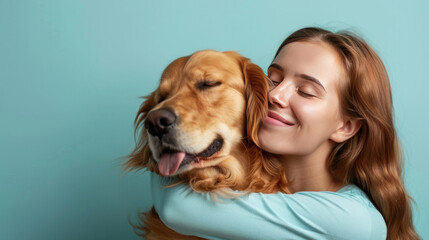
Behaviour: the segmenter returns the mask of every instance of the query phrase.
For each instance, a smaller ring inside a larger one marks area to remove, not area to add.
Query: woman
[[[269,93],[269,111],[258,132],[261,148],[284,163],[292,194],[263,194],[253,193],[248,196],[219,203],[211,201],[207,194],[195,193],[184,185],[166,189],[162,189],[165,180],[153,175],[152,186],[155,207],[166,225],[180,233],[214,239],[419,239],[413,227],[409,199],[401,179],[401,155],[392,118],[392,100],[389,80],[383,63],[374,51],[361,39],[348,33],[334,33],[318,28],[305,28],[295,32],[281,44],[267,73],[273,84]]]

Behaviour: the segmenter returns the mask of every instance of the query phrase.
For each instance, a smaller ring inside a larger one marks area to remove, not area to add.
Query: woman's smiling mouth
[[[282,127],[286,126],[290,126],[294,125],[293,123],[287,120],[278,114],[274,112],[270,111],[268,111],[268,115],[267,116],[263,121],[271,125],[278,126],[282,126]]]

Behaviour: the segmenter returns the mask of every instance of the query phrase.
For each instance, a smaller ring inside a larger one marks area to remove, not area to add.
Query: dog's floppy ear
[[[242,67],[245,83],[245,93],[247,101],[246,114],[247,138],[258,146],[259,144],[258,135],[257,135],[259,126],[262,120],[267,114],[268,102],[268,81],[267,77],[261,68],[246,58],[243,58],[242,63]]]
[[[143,98],[147,98],[140,107],[134,122],[135,128],[134,134],[135,138],[136,146],[133,152],[128,156],[128,160],[124,165],[124,170],[132,171],[133,170],[138,170],[146,168],[150,171],[156,172],[157,168],[155,162],[151,160],[152,154],[148,145],[147,136],[147,131],[142,131],[143,123],[146,117],[150,110],[154,108],[157,103],[156,98],[156,90],[153,93]]]

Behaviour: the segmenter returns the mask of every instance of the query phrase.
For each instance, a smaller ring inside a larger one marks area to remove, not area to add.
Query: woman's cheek
[[[296,115],[297,120],[301,125],[305,125],[311,123],[312,118],[316,118],[321,115],[320,111],[315,104],[312,104],[307,101],[303,100],[297,102],[297,106],[300,106],[294,110],[294,114]]]

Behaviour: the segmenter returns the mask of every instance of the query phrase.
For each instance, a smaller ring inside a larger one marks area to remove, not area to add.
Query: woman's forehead
[[[285,45],[279,53],[275,60],[282,61],[282,59],[287,58],[296,61],[301,61],[309,63],[318,63],[315,61],[320,61],[319,63],[333,64],[337,64],[339,59],[339,55],[336,51],[334,47],[333,47],[327,43],[320,41],[307,41],[303,42],[293,42]]]
[[[344,71],[340,56],[336,51],[335,48],[328,44],[321,41],[307,41],[303,42],[293,42],[285,45],[274,60],[273,63],[280,65],[285,72],[291,72],[309,75],[319,79],[322,83],[329,84],[329,82],[334,81],[335,82],[342,78]]]

